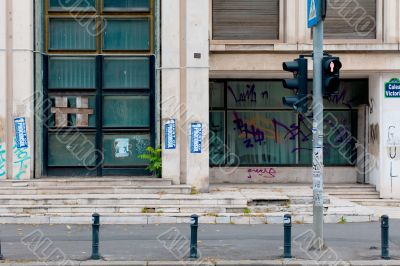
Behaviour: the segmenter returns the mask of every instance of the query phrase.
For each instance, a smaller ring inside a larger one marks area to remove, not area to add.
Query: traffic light
[[[342,68],[342,64],[340,61],[339,57],[328,56],[324,56],[322,62],[322,86],[323,96],[326,97],[339,94],[340,86],[340,69]]]
[[[284,97],[282,98],[284,106],[289,106],[298,111],[303,113],[307,112],[308,106],[307,108],[307,103],[308,85],[307,87],[308,79],[307,74],[308,67],[308,63],[307,59],[301,57],[290,62],[283,62],[283,70],[293,73],[294,77],[293,79],[284,79],[283,84],[284,88],[290,89],[295,91],[296,96],[290,96]]]

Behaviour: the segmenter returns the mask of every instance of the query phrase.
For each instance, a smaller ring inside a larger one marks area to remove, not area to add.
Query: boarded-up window
[[[213,40],[275,40],[279,39],[279,0],[213,0]]]
[[[377,12],[376,7],[376,0],[327,0],[327,14],[325,26],[325,37],[329,39],[376,39],[376,16]]]

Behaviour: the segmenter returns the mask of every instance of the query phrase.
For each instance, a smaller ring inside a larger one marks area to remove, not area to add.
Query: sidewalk
[[[189,232],[189,225],[185,224],[139,225],[101,225],[101,235],[100,252],[104,261],[100,262],[87,261],[91,254],[91,227],[86,225],[57,225],[51,226],[1,225],[2,253],[7,261],[3,265],[53,265],[50,261],[58,261],[54,265],[160,265],[283,265],[328,265],[326,264],[310,264],[310,261],[330,261],[329,265],[400,265],[400,261],[390,261],[380,262],[380,223],[351,223],[347,224],[325,224],[325,238],[327,249],[322,252],[308,251],[311,225],[294,225],[292,234],[293,244],[292,252],[294,260],[282,260],[283,248],[283,225],[200,225],[198,238],[199,260],[188,264]],[[390,220],[390,254],[394,260],[400,258],[400,220]],[[367,264],[366,261],[379,261],[374,264]],[[27,264],[31,262],[37,262],[37,264]]]

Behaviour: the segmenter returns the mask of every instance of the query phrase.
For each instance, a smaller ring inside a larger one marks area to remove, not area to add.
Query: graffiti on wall
[[[389,161],[390,166],[389,173],[391,185],[391,193],[393,193],[393,183],[394,179],[399,178],[400,178],[400,172],[399,168],[400,162],[400,128],[398,128],[394,125],[389,125],[387,131],[387,150]]]
[[[307,143],[312,140],[312,127],[307,123],[308,119],[300,114],[299,117],[298,122],[292,123],[286,123],[276,118],[268,118],[256,115],[253,119],[243,119],[237,112],[233,112],[233,119],[234,129],[239,133],[239,137],[243,140],[243,143],[246,148],[254,148],[255,146],[264,144],[268,140],[272,140],[277,144],[281,144],[287,141],[297,142],[298,139],[302,143]],[[342,144],[348,144],[351,140],[348,135],[349,133],[345,127],[341,127],[334,131],[338,134],[334,139],[335,145]],[[312,150],[311,148],[303,147],[297,147],[291,150],[292,153],[297,152],[299,150]],[[341,119],[338,123],[345,125],[349,122],[345,119]],[[325,123],[329,123],[329,121],[325,121]]]
[[[275,178],[277,172],[276,172],[275,168],[250,168],[247,170],[248,174],[247,178],[250,179],[251,179],[255,176],[254,175],[257,177],[270,178]]]
[[[14,163],[14,168],[16,171],[14,175],[14,176],[16,180],[20,180],[22,178],[27,174],[28,174],[29,164],[31,157],[30,157],[28,148],[18,148],[16,144],[14,144],[13,149],[14,156],[14,160],[13,165]]]
[[[7,173],[6,168],[6,152],[3,141],[0,137],[0,177],[4,177],[6,174]]]

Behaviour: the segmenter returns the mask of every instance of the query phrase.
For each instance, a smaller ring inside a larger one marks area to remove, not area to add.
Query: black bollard
[[[93,221],[92,228],[92,252],[91,259],[93,260],[97,260],[101,259],[101,257],[99,253],[99,236],[100,220],[100,216],[98,213],[94,213],[92,216]]]
[[[382,215],[381,218],[381,256],[383,259],[388,260],[390,259],[389,250],[389,217],[386,215]]]
[[[285,214],[284,217],[284,252],[283,257],[286,258],[292,258],[291,249],[292,242],[291,235],[292,223],[290,214]]]
[[[191,229],[191,233],[190,252],[190,258],[196,259],[197,257],[198,259],[197,248],[197,242],[198,224],[198,215],[192,215],[191,218],[191,225],[190,223]]]
[[[0,243],[0,260],[4,260],[4,256],[2,255],[1,246],[1,240]]]

